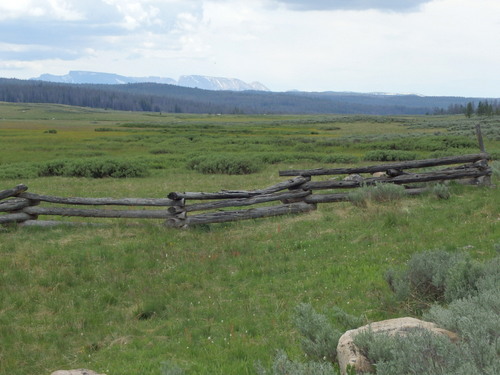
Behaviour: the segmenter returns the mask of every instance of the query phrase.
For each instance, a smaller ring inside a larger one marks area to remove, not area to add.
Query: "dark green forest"
[[[146,111],[172,113],[247,114],[324,114],[329,113],[346,114],[396,115],[448,114],[483,115],[500,114],[499,100],[486,98],[436,97],[413,95],[394,95],[329,92],[316,93],[312,92],[212,91],[166,84],[144,83],[117,85],[76,84],[54,83],[38,81],[0,78],[0,101],[16,103],[49,103],[128,111]]]

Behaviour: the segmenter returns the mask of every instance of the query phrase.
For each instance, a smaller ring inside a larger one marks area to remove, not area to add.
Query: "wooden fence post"
[[[475,127],[476,131],[477,141],[478,139],[478,145],[481,152],[481,153],[486,154],[486,151],[484,143],[481,128],[481,126],[478,122]],[[488,176],[483,176],[476,179],[478,185],[490,186],[492,185],[491,180],[491,175],[486,175]],[[488,161],[485,159],[482,160],[487,164]]]
[[[481,150],[481,153],[486,153],[486,152],[482,135],[481,128],[480,124],[478,122],[475,127],[476,131],[476,135],[478,140],[479,149]]]

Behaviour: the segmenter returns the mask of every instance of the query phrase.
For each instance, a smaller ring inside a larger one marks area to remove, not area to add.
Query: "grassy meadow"
[[[101,226],[39,228],[8,226],[0,228],[0,374],[48,374],[58,369],[87,368],[110,375],[147,375],[186,374],[254,374],[257,360],[269,367],[277,349],[284,349],[293,360],[306,360],[300,348],[300,337],[292,323],[295,306],[307,302],[326,315],[336,306],[372,321],[412,314],[395,301],[384,280],[385,270],[405,263],[413,253],[429,250],[467,251],[476,259],[491,259],[500,247],[500,195],[497,188],[464,186],[450,183],[451,198],[442,200],[431,194],[384,203],[369,202],[365,208],[347,202],[319,205],[317,211],[301,215],[212,225],[183,230],[165,228],[160,220],[100,219]],[[487,149],[497,160],[500,155],[500,120],[496,117],[467,119],[462,116],[345,116],[339,115],[295,116],[199,115],[121,112],[53,105],[0,103],[0,191],[24,182],[32,193],[61,196],[161,198],[173,191],[209,191],[263,188],[287,179],[279,176],[277,171],[287,169],[350,166],[398,160],[478,153],[473,126],[480,121]],[[141,177],[111,178],[74,177],[76,163],[96,164],[103,160],[119,161],[142,171]],[[232,174],[208,172],[198,167],[217,158],[233,163]],[[241,164],[253,166],[252,174],[239,174]],[[500,183],[497,163],[493,182]]]

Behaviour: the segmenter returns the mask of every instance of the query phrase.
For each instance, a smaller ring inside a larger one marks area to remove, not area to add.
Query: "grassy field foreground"
[[[431,195],[409,198],[385,204],[371,202],[364,209],[347,203],[322,204],[317,211],[304,215],[208,226],[182,231],[164,228],[161,221],[142,222],[109,220],[101,227],[3,228],[0,233],[0,374],[48,374],[56,369],[87,368],[111,375],[167,375],[169,366],[183,368],[186,374],[253,374],[256,360],[269,365],[277,349],[284,349],[293,359],[301,360],[300,337],[291,322],[294,308],[305,301],[327,315],[335,305],[355,315],[365,315],[368,320],[379,320],[408,314],[393,298],[383,279],[384,272],[390,267],[404,264],[413,253],[433,249],[470,252],[476,259],[491,259],[500,245],[500,196],[497,189],[482,187],[467,187],[451,184],[451,199],[441,200]],[[100,179],[61,177],[0,178],[0,190],[25,182],[31,192],[67,196],[163,197],[170,191],[235,189],[264,187],[281,180],[276,174],[279,169],[324,166],[313,160],[291,160],[265,166],[257,173],[250,176],[203,175],[182,168],[193,149],[183,146],[178,153],[150,154],[149,158],[168,158],[167,168],[154,169],[148,178]],[[99,143],[103,154],[143,155],[156,147],[152,143],[157,135],[120,149],[104,147],[137,134],[110,132],[116,141],[92,130],[102,124],[78,123],[77,109],[62,111],[63,120],[54,120],[52,116],[27,118],[15,107],[9,107],[14,115],[0,123],[0,132],[8,131],[12,141],[0,153],[3,166],[18,168],[18,163],[33,163],[58,158],[89,157],[80,155]],[[342,131],[343,137],[350,137],[349,128],[357,137],[370,127],[373,136],[411,134],[416,130],[385,120],[379,128],[373,118],[360,121],[325,119],[311,125],[312,118],[273,118],[276,138],[296,140],[281,149],[255,142],[250,150],[256,154],[270,152],[294,153],[309,143],[299,141],[290,131],[303,132],[301,138],[318,138],[322,132]],[[271,130],[267,124],[263,135],[252,134],[264,126],[236,116],[231,121],[239,120],[240,139],[266,137]],[[212,140],[200,140],[197,152],[216,152],[228,139],[214,132]],[[370,148],[357,140],[348,147],[334,146],[334,152],[361,156]],[[39,139],[59,136],[80,140],[61,149]],[[105,114],[113,129],[128,121],[126,113]],[[434,128],[428,124],[418,132],[446,132],[446,128]],[[174,133],[161,139],[166,145],[179,140]],[[40,155],[22,153],[36,145]],[[497,150],[499,142],[488,140],[487,147]],[[272,121],[263,116],[253,118],[253,122]],[[56,134],[42,133],[59,125]],[[144,127],[133,130],[142,135]],[[425,156],[428,151],[417,150]]]

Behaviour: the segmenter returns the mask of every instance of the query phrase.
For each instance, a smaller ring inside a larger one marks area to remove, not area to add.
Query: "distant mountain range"
[[[183,75],[177,80],[170,78],[165,78],[152,76],[148,77],[131,77],[108,73],[84,71],[71,71],[65,75],[42,74],[41,76],[31,79],[34,80],[58,83],[83,84],[109,84],[113,85],[118,84],[147,83],[169,84],[192,88],[197,88],[206,90],[219,91],[223,90],[230,91],[269,91],[268,88],[259,82],[247,83],[241,80],[234,78],[214,77],[198,75]]]

